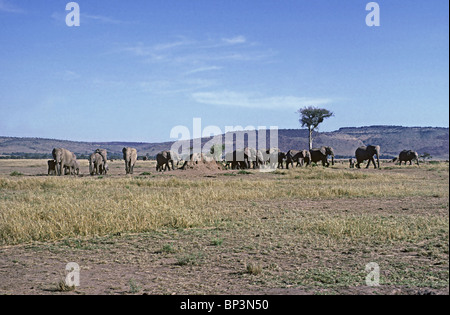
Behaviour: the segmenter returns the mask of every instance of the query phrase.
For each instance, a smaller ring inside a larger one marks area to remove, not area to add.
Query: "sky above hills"
[[[226,126],[277,126],[281,129],[300,128],[296,111],[302,107],[312,105],[331,109],[336,115],[323,123],[320,131],[330,131],[349,126],[388,125],[448,127],[449,111],[449,3],[445,0],[421,1],[377,1],[380,8],[380,27],[366,26],[366,1],[304,0],[188,0],[78,1],[81,15],[80,27],[67,27],[66,22],[66,0],[0,0],[0,136],[55,138],[80,141],[137,141],[150,142],[169,141],[172,127],[182,125],[192,130],[193,118],[201,118],[203,127],[214,124],[224,131]]]

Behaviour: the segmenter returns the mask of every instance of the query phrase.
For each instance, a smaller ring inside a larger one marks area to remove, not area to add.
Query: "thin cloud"
[[[189,93],[217,85],[216,80],[196,79],[183,80],[181,79],[170,80],[166,79],[156,79],[154,80],[142,81],[138,83],[138,87],[143,91],[149,93],[162,95],[161,94],[169,95],[170,94]]]
[[[306,97],[284,96],[263,97],[248,93],[241,93],[229,91],[223,91],[219,92],[202,92],[192,93],[192,98],[197,102],[203,104],[219,106],[241,107],[255,109],[297,109],[306,106],[318,106],[332,103],[332,100],[328,98],[316,98]]]
[[[81,25],[85,22],[87,23],[96,22],[103,24],[110,24],[117,25],[121,24],[130,23],[123,21],[119,20],[109,17],[100,15],[96,15],[88,14],[81,12],[80,15]],[[68,11],[66,12],[53,12],[51,16],[52,19],[58,22],[66,24],[65,23],[65,21]]]
[[[196,42],[187,39],[183,37],[182,39],[172,42],[167,43],[163,43],[155,45],[152,47],[150,48],[156,51],[170,50],[176,48],[183,46],[191,45],[192,44]]]
[[[222,62],[233,61],[237,62],[266,60],[277,54],[271,50],[265,49],[256,49],[254,45],[248,45],[244,43],[248,42],[244,36],[238,36],[236,37],[199,41],[193,40],[183,37],[176,41],[151,45],[146,45],[141,42],[134,45],[127,45],[118,50],[121,52],[127,52],[139,57],[144,57],[143,61],[150,62],[163,63],[162,62],[196,66],[197,71],[193,70],[191,73],[215,70],[219,70],[216,68],[212,68],[205,65],[215,62]],[[228,46],[226,50],[222,48]]]
[[[222,38],[222,42],[227,43],[225,44],[233,45],[246,43],[247,40],[246,39],[244,36],[235,36],[237,37],[229,38]]]
[[[17,7],[17,6],[10,3],[5,0],[0,0],[0,10],[1,12],[14,13],[26,13],[24,12],[26,11],[21,8]]]
[[[223,69],[223,67],[217,66],[208,66],[206,67],[202,67],[191,70],[185,73],[187,75],[199,73],[203,72],[216,71]]]
[[[99,15],[95,15],[85,14],[81,13],[81,18],[84,19],[92,20],[100,22],[104,24],[122,24],[126,22],[119,20],[110,17]]]

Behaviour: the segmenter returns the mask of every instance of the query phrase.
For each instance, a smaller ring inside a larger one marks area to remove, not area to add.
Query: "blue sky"
[[[283,0],[143,0],[77,1],[81,11],[81,26],[69,28],[65,23],[67,1],[53,0],[0,0],[0,136],[39,137],[83,141],[135,141],[150,142],[169,141],[172,127],[183,125],[191,129],[193,118],[201,118],[203,126],[214,125],[225,131],[225,126],[277,126],[281,129],[300,128],[296,111],[301,107],[312,105],[331,109],[336,115],[322,124],[320,131],[330,131],[345,127],[375,125],[431,126],[449,127],[449,3],[445,0],[421,1],[377,1],[380,7],[381,23],[380,27],[368,27],[365,22],[367,0]]]

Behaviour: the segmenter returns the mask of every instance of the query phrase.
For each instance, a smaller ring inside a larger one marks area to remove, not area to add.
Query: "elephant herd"
[[[56,175],[60,176],[65,175],[79,175],[80,165],[75,154],[68,150],[63,148],[54,148],[52,152],[53,160],[48,160],[48,175]],[[96,175],[106,175],[109,169],[107,161],[107,149],[96,149],[89,157],[89,172],[91,176]],[[137,150],[133,148],[124,148],[122,152],[126,167],[125,166],[126,174],[133,174],[133,170],[137,159]]]
[[[295,162],[297,166],[308,166],[314,163],[320,163],[325,167],[329,167],[330,163],[327,157],[331,157],[331,165],[334,165],[334,160],[335,154],[333,148],[326,146],[320,148],[308,150],[290,150],[285,153],[276,148],[264,150],[257,150],[253,148],[246,148],[227,153],[222,157],[223,167],[231,169],[252,169],[265,168],[268,164],[271,169],[280,168],[284,168],[284,162],[287,169],[294,166]],[[79,175],[80,170],[80,166],[75,154],[64,148],[55,148],[52,152],[53,160],[48,160],[48,175]],[[380,168],[380,146],[369,145],[357,148],[355,155],[356,159],[352,158],[349,160],[350,164],[350,168],[360,168],[363,161],[368,161],[366,168],[372,163],[375,168]],[[89,157],[89,171],[90,175],[106,175],[109,170],[107,156],[107,150],[103,149],[96,149]],[[175,162],[178,166],[182,159],[176,152],[170,151],[162,151],[156,155],[156,171],[160,172],[175,169]],[[137,150],[134,148],[127,147],[122,150],[126,174],[133,174],[135,165],[137,160]],[[415,161],[419,166],[419,157],[417,152],[410,150],[403,150],[398,157],[393,159],[393,162],[405,163]],[[182,169],[186,169],[186,166],[190,163],[198,163],[199,161],[218,162],[216,158],[199,153],[191,153],[189,158],[184,163]]]

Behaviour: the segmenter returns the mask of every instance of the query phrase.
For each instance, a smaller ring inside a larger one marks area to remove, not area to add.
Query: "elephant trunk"
[[[62,176],[63,174],[63,164],[62,160],[58,161],[56,163],[56,168],[57,174],[58,176]]]
[[[334,159],[334,155],[331,155],[331,159],[333,167],[335,164]]]
[[[377,161],[378,169],[380,169],[379,153],[379,152],[376,153]]]

